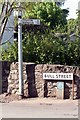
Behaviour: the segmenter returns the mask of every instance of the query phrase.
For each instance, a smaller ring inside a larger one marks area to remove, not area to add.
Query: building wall
[[[27,97],[50,97],[57,98],[57,82],[60,82],[55,80],[50,81],[52,80],[43,80],[43,73],[45,72],[60,73],[62,72],[67,73],[65,72],[69,73],[73,73],[74,75],[74,98],[80,98],[80,68],[75,66],[69,66],[59,65],[43,64],[37,64],[37,65],[33,63],[23,63],[23,74],[24,90],[24,96]],[[19,90],[19,78],[18,69],[18,65],[17,61],[15,64],[14,61],[11,65],[11,63],[5,63],[3,67],[2,66],[3,70],[3,73],[7,73],[3,75],[5,79],[1,80],[4,81],[3,86],[6,86],[6,83],[8,83],[6,89],[7,87],[6,91],[3,88],[3,92],[8,92],[8,93],[13,94],[18,94]],[[72,98],[72,81],[63,81],[64,83],[64,98],[68,98],[68,99]]]
[[[5,41],[13,42],[14,38],[14,16],[13,12],[10,16],[6,25],[6,28],[5,28],[2,40],[2,43],[7,42]]]

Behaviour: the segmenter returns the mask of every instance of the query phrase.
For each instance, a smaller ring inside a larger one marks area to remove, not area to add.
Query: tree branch
[[[2,37],[3,37],[3,35],[5,28],[8,21],[8,19],[10,16],[14,8],[14,4],[15,2],[14,2],[9,6],[9,3],[7,2],[7,5],[4,2],[2,7],[1,16],[0,16],[1,21],[0,24],[2,25],[0,26],[0,44],[2,42]],[[4,13],[4,12],[6,12]],[[6,5],[6,6],[5,5]],[[5,7],[6,7],[6,8]],[[6,10],[5,10],[6,9]]]

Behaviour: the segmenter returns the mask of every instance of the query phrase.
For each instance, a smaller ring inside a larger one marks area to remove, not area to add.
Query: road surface
[[[2,103],[2,118],[78,118],[78,100],[60,100],[44,99],[27,99],[25,100],[18,101],[7,103]],[[0,105],[1,107],[1,102]]]

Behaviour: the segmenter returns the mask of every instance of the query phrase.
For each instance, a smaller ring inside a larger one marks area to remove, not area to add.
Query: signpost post
[[[23,12],[19,11],[18,18],[18,59],[19,65],[18,63],[19,75],[19,98],[22,99],[23,93],[23,86],[22,73],[22,21],[21,23],[22,17],[22,13]]]
[[[22,70],[22,64],[23,60],[21,59],[23,59],[22,56],[22,24],[27,24],[31,25],[32,24],[36,25],[40,25],[40,20],[36,19],[31,19],[23,20],[22,17],[22,12],[23,11],[19,10],[18,19],[18,57],[19,67],[18,65],[19,71],[19,97],[21,100],[24,94],[23,87],[23,83]],[[20,3],[19,6],[20,8]]]

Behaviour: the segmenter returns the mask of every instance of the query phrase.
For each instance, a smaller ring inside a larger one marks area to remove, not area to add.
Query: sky
[[[78,8],[78,3],[80,0],[66,0],[64,5],[61,7],[64,9],[69,8],[69,15],[67,19],[73,18],[76,19],[77,17],[76,11]]]

